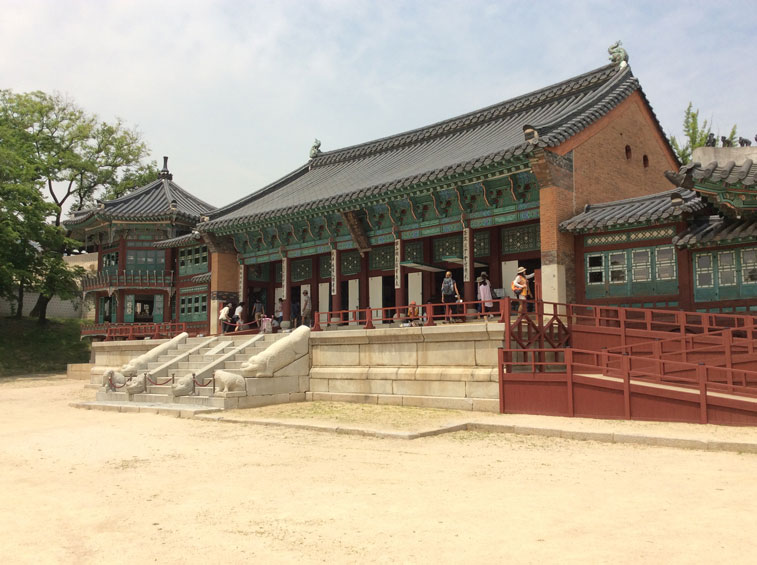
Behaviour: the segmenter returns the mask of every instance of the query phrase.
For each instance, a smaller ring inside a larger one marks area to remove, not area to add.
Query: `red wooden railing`
[[[686,403],[691,404],[691,396],[681,395],[687,391],[696,393],[699,410],[697,421],[707,423],[713,413],[720,423],[757,423],[757,371],[744,370],[613,353],[571,349],[534,349],[528,350],[499,348],[499,392],[501,413],[508,411],[508,387],[516,387],[517,391],[511,402],[519,409],[536,413],[562,413],[569,416],[577,415],[575,394],[580,393],[580,415],[604,417],[693,421],[690,410],[685,409]],[[555,395],[556,386],[564,390],[566,396],[564,400]],[[622,394],[622,406],[614,401],[618,392]],[[643,384],[659,385],[639,388]],[[636,397],[632,404],[632,391]]]
[[[113,324],[109,323],[101,324],[95,324],[82,326],[81,334],[84,336],[104,336],[106,341],[118,339],[143,339],[147,337],[153,339],[174,337],[180,333],[187,331],[187,323],[183,322],[168,322],[164,323],[131,323]]]

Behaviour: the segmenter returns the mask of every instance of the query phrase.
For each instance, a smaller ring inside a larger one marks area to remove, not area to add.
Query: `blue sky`
[[[0,88],[66,93],[88,111],[110,121],[117,116],[141,131],[158,163],[167,154],[175,182],[216,206],[227,204],[288,173],[305,162],[314,138],[322,140],[322,150],[331,150],[429,124],[534,90],[604,65],[608,46],[620,38],[629,53],[630,63],[665,131],[679,136],[684,109],[690,100],[722,135],[737,123],[740,134],[753,140],[757,130],[757,73],[753,64],[757,53],[757,1],[683,2],[489,2],[317,0],[303,1],[82,1],[0,0]]]

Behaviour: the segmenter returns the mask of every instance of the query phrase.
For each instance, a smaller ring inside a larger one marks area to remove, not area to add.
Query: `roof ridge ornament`
[[[168,160],[168,156],[164,156],[163,158],[164,162],[163,164],[163,168],[159,173],[158,177],[159,179],[163,179],[172,180],[173,176],[172,175],[169,171],[167,165]]]
[[[610,55],[609,59],[613,64],[617,64],[621,69],[627,67],[629,58],[627,51],[622,47],[622,43],[619,39],[617,42],[613,44],[608,48],[608,52]]]
[[[321,141],[316,138],[310,150],[309,154],[311,159],[313,159],[317,157],[322,153],[320,149],[321,143]]]

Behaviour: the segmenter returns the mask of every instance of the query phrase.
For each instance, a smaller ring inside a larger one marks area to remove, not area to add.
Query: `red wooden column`
[[[463,299],[466,301],[472,301],[476,300],[476,289],[474,272],[473,247],[473,234],[471,228],[467,227],[463,229],[463,278],[464,284]]]
[[[358,304],[348,304],[348,309],[361,308],[367,308],[369,304],[369,259],[368,252],[361,253],[360,263],[359,286]]]
[[[394,243],[394,277],[395,299],[395,305],[399,313],[404,311],[400,309],[407,305],[407,289],[405,285],[405,279],[401,263],[404,253],[405,243],[401,238],[397,237]]]
[[[282,259],[282,296],[283,300],[282,315],[284,321],[289,321],[291,318],[291,284],[290,261],[289,257],[283,256]]]
[[[440,294],[440,288],[435,288],[434,279],[435,273],[426,271],[423,271],[422,280],[422,296],[424,304],[431,296],[436,296]],[[429,264],[433,264],[433,247],[431,238],[427,237],[422,240],[423,246],[423,262]]]
[[[489,230],[490,244],[490,251],[489,270],[488,275],[493,288],[503,288],[501,260],[501,237],[499,229],[493,228]]]
[[[341,297],[340,252],[335,248],[331,250],[331,270],[330,291],[332,298],[332,311],[337,311],[341,310]]]

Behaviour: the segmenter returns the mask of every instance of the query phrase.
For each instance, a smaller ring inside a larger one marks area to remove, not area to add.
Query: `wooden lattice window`
[[[596,284],[604,284],[604,255],[600,254],[587,256],[587,283],[591,285]]]
[[[444,257],[453,257],[462,258],[463,256],[462,243],[462,235],[433,239],[433,253],[435,262],[442,262]]]
[[[757,283],[757,248],[749,248],[741,250],[742,280],[743,284],[753,284]]]
[[[714,286],[714,271],[712,254],[708,253],[700,253],[695,256],[696,283],[697,287],[704,288],[710,288]]]
[[[737,285],[735,253],[734,251],[718,252],[718,283],[720,287]]]
[[[331,255],[321,255],[318,260],[319,262],[319,275],[321,279],[327,279],[331,278]]]
[[[422,263],[424,260],[423,245],[423,241],[414,241],[412,242],[407,242],[405,245],[405,260],[410,261]]]
[[[474,232],[473,237],[473,247],[474,257],[488,257],[490,254],[490,233],[487,231],[482,231],[480,232]]]
[[[651,249],[632,250],[632,278],[633,282],[647,282],[651,280]]]
[[[676,261],[675,251],[673,247],[660,247],[655,250],[655,261],[656,279],[661,280],[675,280],[677,276]]]
[[[525,251],[538,250],[540,247],[540,233],[538,223],[525,226],[521,226],[513,228],[505,228],[501,230],[502,250],[503,254],[517,253]]]
[[[291,262],[291,281],[296,282],[312,279],[312,260],[309,258]]]
[[[356,251],[342,252],[340,259],[341,274],[346,276],[358,274],[360,271],[360,254]]]
[[[372,249],[369,253],[369,268],[372,270],[392,270],[394,267],[394,245],[384,246]]]

